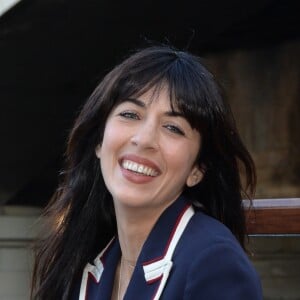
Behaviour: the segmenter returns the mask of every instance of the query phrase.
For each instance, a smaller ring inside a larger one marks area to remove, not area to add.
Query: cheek
[[[194,144],[186,143],[180,144],[182,143],[175,145],[169,145],[171,144],[166,145],[164,153],[165,158],[169,166],[169,168],[182,170],[183,171],[185,169],[189,170],[194,164],[198,153],[199,147]]]
[[[164,154],[166,160],[169,166],[173,169],[177,169],[185,167],[190,164],[189,163],[189,152],[187,148],[182,145],[180,146],[176,145],[172,145],[172,147],[169,143],[165,149]]]
[[[102,143],[102,151],[104,152],[108,150],[110,151],[117,147],[121,140],[124,135],[120,129],[121,128],[117,128],[114,126],[110,126],[110,124],[107,124],[107,127],[105,128],[104,135]]]

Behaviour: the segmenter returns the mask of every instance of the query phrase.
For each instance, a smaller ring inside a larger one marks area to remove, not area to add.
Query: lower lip
[[[126,169],[121,166],[121,171],[123,175],[128,181],[139,184],[148,183],[154,180],[156,177],[149,176],[141,174],[136,173],[132,171]]]

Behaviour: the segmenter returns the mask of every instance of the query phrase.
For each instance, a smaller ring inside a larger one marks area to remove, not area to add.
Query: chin
[[[137,196],[135,192],[135,195],[128,195],[130,194],[123,195],[125,194],[119,195],[115,195],[113,198],[116,205],[120,204],[121,206],[131,208],[144,208],[149,207],[149,204],[154,202],[150,199],[147,201],[144,196]]]

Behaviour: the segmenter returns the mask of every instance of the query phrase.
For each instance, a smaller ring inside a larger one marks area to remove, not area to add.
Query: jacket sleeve
[[[200,253],[192,264],[187,277],[184,298],[186,300],[206,299],[213,300],[259,300],[263,299],[260,281],[256,272],[245,254],[240,249],[236,249],[236,245],[222,243],[211,246]]]

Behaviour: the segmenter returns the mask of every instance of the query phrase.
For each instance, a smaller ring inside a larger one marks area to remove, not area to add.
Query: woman
[[[84,106],[71,132],[67,147],[66,167],[61,184],[45,213],[51,228],[37,247],[34,275],[34,298],[39,299],[218,299],[262,299],[259,280],[244,251],[245,225],[242,203],[242,190],[239,169],[244,168],[247,187],[252,198],[255,185],[255,171],[253,161],[239,138],[232,115],[214,78],[194,55],[164,47],[150,47],[134,54],[107,74]]]

